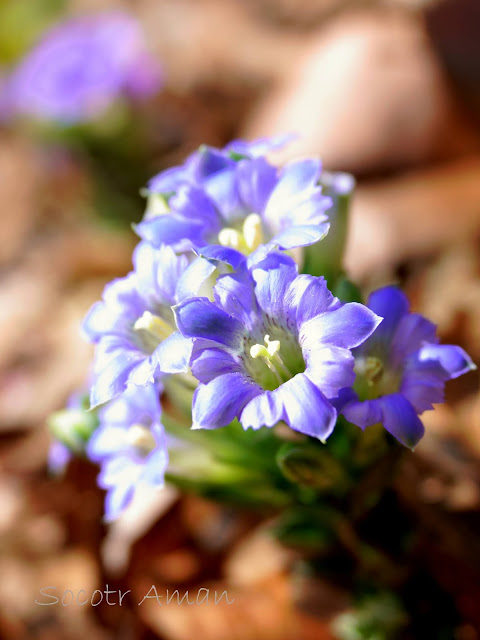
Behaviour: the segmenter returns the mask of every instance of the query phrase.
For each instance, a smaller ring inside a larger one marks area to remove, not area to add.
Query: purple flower
[[[351,384],[354,380],[352,348],[362,343],[374,330],[381,319],[364,306],[356,303],[343,304],[330,293],[323,278],[298,274],[295,262],[285,255],[273,253],[250,270],[219,277],[215,289],[215,302],[199,297],[187,299],[176,308],[177,325],[184,336],[195,338],[191,363],[192,373],[201,383],[195,392],[193,402],[193,427],[210,429],[225,426],[237,417],[245,428],[271,427],[283,419],[293,429],[325,441],[335,426],[336,412],[329,400],[336,397],[340,389]]]
[[[49,471],[55,475],[62,475],[73,456],[73,455],[69,448],[61,442],[57,440],[53,440],[48,451],[48,458],[47,463]]]
[[[210,146],[204,145],[187,157],[183,165],[176,166],[163,171],[152,178],[148,184],[148,190],[152,195],[161,194],[169,196],[178,189],[180,185],[186,183],[199,186],[206,180],[223,171],[228,170],[235,166],[235,160],[241,156],[245,158],[253,158],[262,156],[268,152],[282,147],[290,141],[294,136],[287,134],[269,138],[262,138],[251,142],[239,140],[232,141],[222,150]]]
[[[83,328],[89,340],[96,344],[93,380],[91,391],[91,402],[93,406],[106,402],[126,389],[128,385],[144,385],[157,379],[161,373],[176,373],[187,369],[191,350],[191,341],[184,338],[177,332],[172,307],[196,291],[216,267],[200,258],[190,265],[186,256],[177,256],[170,247],[153,248],[145,243],[140,243],[133,254],[134,271],[123,278],[115,280],[105,288],[102,301],[94,304],[84,322]]]
[[[143,485],[162,487],[164,483],[164,476],[168,461],[168,454],[164,429],[161,423],[161,409],[159,399],[159,389],[152,384],[144,387],[131,389],[109,403],[99,411],[99,426],[92,436],[87,447],[87,455],[93,461],[102,464],[98,482],[100,487],[107,490],[105,506],[105,518],[109,521],[116,519],[124,509],[135,497],[136,491]]]
[[[379,422],[398,440],[406,446],[413,448],[424,434],[424,428],[418,414],[433,408],[432,404],[443,402],[445,382],[461,375],[476,367],[462,348],[452,345],[439,345],[435,326],[421,315],[409,312],[408,300],[402,292],[391,286],[377,290],[370,295],[368,305],[371,310],[384,317],[383,322],[368,340],[354,350],[356,379],[352,389],[342,390],[339,406],[343,406],[342,412],[348,420],[364,429]]]
[[[200,250],[207,245],[216,245],[249,255],[263,245],[274,245],[284,250],[316,243],[326,235],[329,225],[326,213],[333,201],[322,194],[322,188],[318,183],[322,171],[320,161],[311,159],[294,162],[281,169],[271,166],[263,156],[235,159],[224,151],[205,148],[187,160],[186,167],[173,169],[148,185],[151,191],[163,193],[151,199],[145,220],[137,226],[138,235],[156,246],[167,243],[177,251]]]
[[[148,96],[158,90],[162,79],[158,64],[146,51],[140,26],[134,18],[125,13],[113,12],[71,20],[59,25],[47,34],[44,38],[19,64],[5,84],[2,105],[9,115],[18,114],[46,120],[55,120],[67,124],[91,120],[99,116],[122,94],[140,98]]]

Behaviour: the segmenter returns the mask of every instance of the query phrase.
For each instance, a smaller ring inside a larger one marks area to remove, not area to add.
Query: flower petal
[[[193,246],[201,246],[206,243],[206,239],[204,238],[205,226],[201,220],[195,219],[188,219],[178,215],[168,214],[155,216],[142,222],[134,226],[136,233],[143,239],[150,243],[155,247],[159,247],[163,244],[170,245],[177,251],[183,251],[187,250]]]
[[[321,343],[344,348],[355,348],[371,335],[382,319],[365,306],[358,303],[347,303],[335,310],[323,313],[309,320],[301,326],[300,333],[301,344],[305,344],[305,348],[310,349],[316,344]]]
[[[223,275],[218,278],[214,290],[215,302],[229,314],[245,325],[249,330],[252,323],[252,319],[258,311],[254,290],[254,282],[248,272],[243,271],[235,273]]]
[[[336,422],[337,413],[335,409],[318,388],[305,374],[299,374],[280,386],[272,393],[280,396],[278,401],[283,404],[282,418],[292,429],[321,440],[326,440],[333,430]]]
[[[153,420],[159,420],[161,412],[159,400],[159,396],[162,391],[161,385],[150,385],[144,387],[132,388],[99,410],[98,417],[102,425],[110,424],[125,429],[130,425],[135,423],[149,426]]]
[[[142,482],[154,487],[163,487],[165,480],[165,473],[169,461],[168,452],[164,442],[150,453],[144,464],[140,479]]]
[[[288,165],[282,170],[279,181],[272,193],[265,210],[265,215],[268,220],[273,220],[282,217],[290,212],[293,206],[299,202],[304,200],[305,194],[304,192],[315,187],[321,173],[321,161],[313,159],[307,159],[294,162]]]
[[[214,272],[216,268],[215,264],[199,256],[188,266],[178,279],[175,294],[176,302],[181,302],[187,298],[198,295],[200,290],[203,285]]]
[[[382,409],[378,399],[364,401],[361,403],[355,393],[353,400],[349,392],[347,403],[341,410],[341,412],[349,422],[358,426],[362,429],[381,422],[382,420]],[[342,399],[343,392],[341,393],[340,398]]]
[[[281,228],[285,229],[289,226],[317,226],[330,221],[329,209],[330,211],[333,203],[332,198],[322,194],[322,190],[320,186],[316,186],[303,192],[296,203],[289,208],[288,213],[283,215]]]
[[[215,305],[206,298],[192,298],[184,301],[174,309],[178,327],[182,334],[187,337],[202,338],[208,339],[227,346],[231,349],[238,350],[243,340],[244,330],[244,326],[236,319]]]
[[[133,322],[145,311],[145,303],[138,294],[137,287],[137,277],[133,272],[124,277],[116,279],[106,286],[103,293],[103,301],[96,302],[91,308],[83,322],[82,329],[88,339],[92,342],[98,342],[104,334],[120,336],[128,336]]]
[[[240,417],[240,421],[245,428],[259,429],[263,426],[272,427],[281,420],[285,421],[291,428],[304,434],[324,440],[332,433],[336,420],[336,410],[315,385],[303,374],[299,374],[272,392],[267,391],[252,399],[245,407]]]
[[[133,483],[120,483],[122,484],[116,485],[109,489],[105,498],[105,504],[104,508],[105,514],[105,522],[111,522],[117,519],[132,500],[135,492],[135,487]]]
[[[417,358],[415,354],[407,359],[404,370],[399,392],[406,397],[415,409],[418,415],[424,411],[433,409],[433,403],[442,403],[444,400],[444,394],[445,382],[447,378],[446,372],[438,362],[433,360],[420,362]]]
[[[203,185],[204,189],[220,214],[223,220],[223,223],[232,221],[239,216],[245,213],[237,187],[236,172],[237,166],[230,168],[220,172],[209,178]]]
[[[392,286],[387,286],[371,293],[367,304],[370,309],[379,316],[384,319],[372,338],[375,343],[380,342],[386,348],[390,342],[397,326],[401,318],[409,313],[409,304],[408,299],[404,293],[396,287]]]
[[[384,396],[378,399],[381,409],[383,426],[400,442],[407,447],[413,449],[424,435],[424,427],[415,410],[408,400],[401,394],[397,393]]]
[[[202,145],[196,153],[192,154],[191,159],[189,164],[189,168],[197,183],[201,183],[205,180],[220,172],[235,166],[235,162],[223,151],[207,145]]]
[[[125,390],[130,376],[144,361],[145,355],[138,351],[126,348],[115,339],[107,336],[101,340],[96,349],[94,365],[94,377],[91,389],[91,396],[90,400],[92,407],[105,403]]]
[[[163,245],[159,248],[155,248],[147,242],[140,242],[134,250],[133,259],[135,270],[137,290],[149,308],[154,309],[160,305],[170,306],[176,303],[176,289],[179,280],[187,268],[188,260],[186,256],[177,256],[171,247]]]
[[[444,389],[446,380],[460,376],[475,367],[469,356],[459,347],[451,345],[426,344],[417,352],[411,355],[406,361],[400,391],[410,402],[418,413],[433,409],[433,404],[444,402]]]
[[[274,150],[281,148],[298,137],[298,135],[290,133],[291,134],[281,134],[271,137],[260,138],[254,141],[234,140],[229,143],[224,150],[250,157],[257,157]]]
[[[121,454],[121,455],[110,458],[103,463],[98,478],[98,485],[102,488],[108,488],[112,486],[130,485],[134,485],[138,478],[141,472],[141,465],[131,456],[127,454]]]
[[[194,393],[192,408],[193,423],[192,428],[199,428],[212,429],[228,425],[234,418],[239,416],[245,405],[255,396],[262,392],[262,389],[243,374],[239,373],[228,373],[214,379],[206,385],[200,384]]]
[[[470,371],[476,369],[475,365],[468,354],[460,346],[451,345],[425,344],[419,351],[417,357],[420,362],[434,361],[439,363],[446,373],[449,379],[453,379]]]
[[[419,314],[411,313],[400,318],[390,345],[390,359],[392,368],[398,366],[410,355],[417,351],[426,342],[434,344],[438,342],[435,325]]]
[[[241,367],[228,352],[219,348],[206,348],[202,347],[197,356],[194,351],[191,367],[192,373],[201,383],[206,384],[218,376],[230,373],[241,371]]]
[[[87,445],[86,452],[89,459],[96,462],[102,461],[105,457],[113,456],[119,453],[125,449],[126,439],[126,429],[120,426],[106,425],[96,429],[90,438]]]
[[[341,304],[339,300],[329,291],[326,281],[323,277],[317,277],[306,274],[300,274],[292,282],[287,292],[285,299],[285,305],[286,312],[291,319],[293,326],[299,326],[316,316],[327,311],[335,308]]]
[[[149,180],[148,185],[148,191],[155,193],[164,193],[168,194],[177,190],[178,188],[184,181],[188,180],[188,173],[183,166],[176,166],[161,172]]]
[[[207,193],[204,185],[199,186],[183,185],[169,201],[169,205],[171,210],[171,214],[176,215],[185,220],[200,223],[203,227],[203,235],[206,237],[213,234],[218,233],[222,225],[222,221],[214,203]]]
[[[239,162],[237,168],[237,180],[238,190],[243,203],[250,212],[260,214],[262,213],[273,189],[277,182],[277,168],[269,164],[262,156],[253,160],[244,160]]]
[[[245,429],[252,428],[256,430],[264,426],[271,427],[278,423],[282,419],[284,408],[281,395],[277,393],[269,391],[265,391],[250,400],[243,410],[240,416],[240,422]]]
[[[329,399],[337,397],[340,390],[353,384],[355,379],[354,368],[354,359],[352,353],[347,349],[331,346],[321,345],[317,348],[303,350],[306,366],[305,373],[309,378],[322,392]]]
[[[288,250],[293,248],[307,246],[316,243],[326,236],[331,225],[327,222],[315,225],[292,226],[274,235],[272,242],[278,245],[280,249]]]
[[[216,262],[224,263],[230,266],[235,270],[241,267],[242,264],[245,263],[245,256],[240,252],[232,248],[221,245],[210,245],[196,249],[196,253],[201,257]]]
[[[152,362],[156,365],[155,368],[158,372],[168,374],[183,373],[188,371],[193,344],[193,339],[185,337],[178,331],[169,336],[159,344],[151,356]]]
[[[288,257],[281,254],[271,253],[261,262],[252,269],[252,274],[255,281],[255,293],[260,308],[274,319],[278,319],[283,318],[284,300],[289,287],[297,275],[297,268],[295,263]]]

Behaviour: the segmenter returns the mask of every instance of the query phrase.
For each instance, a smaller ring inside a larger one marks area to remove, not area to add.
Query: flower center
[[[364,376],[365,379],[368,386],[373,386],[382,376],[384,369],[383,363],[378,357],[368,356],[367,358],[359,360],[355,365],[355,372],[359,375]]]
[[[356,375],[354,388],[361,400],[372,399],[398,391],[401,380],[401,373],[389,369],[381,359],[375,356],[356,358],[354,370]]]
[[[293,377],[296,374],[290,370],[280,355],[281,344],[280,340],[270,340],[268,333],[264,338],[264,344],[257,343],[251,346],[249,352],[250,358],[248,358],[246,363],[247,369],[254,379],[266,389],[274,389]]]
[[[251,213],[245,219],[241,231],[231,227],[227,227],[221,230],[218,235],[218,242],[223,246],[233,248],[247,255],[251,253],[261,245],[264,241],[261,217],[255,213]]]
[[[150,429],[141,424],[134,424],[127,429],[126,438],[126,442],[128,446],[132,447],[139,456],[145,457],[155,449],[157,444],[155,439]]]
[[[146,349],[153,352],[160,342],[161,342],[171,335],[174,331],[171,325],[159,316],[155,315],[148,311],[145,311],[142,316],[138,318],[134,325],[134,331],[140,335],[143,344]]]

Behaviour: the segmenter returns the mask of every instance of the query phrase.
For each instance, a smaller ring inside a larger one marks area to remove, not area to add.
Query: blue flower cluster
[[[295,431],[325,442],[335,428],[338,413],[362,429],[380,422],[400,443],[413,448],[424,434],[418,415],[442,400],[445,382],[475,367],[461,347],[438,344],[433,324],[410,310],[402,292],[390,286],[372,293],[367,305],[342,301],[331,293],[324,277],[301,273],[302,249],[322,240],[335,218],[334,201],[322,192],[322,167],[317,160],[298,160],[280,170],[270,164],[265,154],[288,141],[286,137],[249,143],[237,141],[221,150],[203,146],[184,163],[153,178],[149,183],[146,218],[136,228],[142,239],[134,252],[132,273],[107,285],[102,301],[95,304],[84,322],[85,333],[96,346],[91,398],[92,406],[101,405],[98,428],[88,446],[89,457],[102,464],[100,483],[107,491],[107,518],[115,518],[131,500],[139,483],[162,485],[168,458],[160,405],[162,391],[175,376],[190,390],[192,429],[217,429],[238,420],[244,428],[272,427],[282,421]],[[322,252],[322,242],[314,250]]]

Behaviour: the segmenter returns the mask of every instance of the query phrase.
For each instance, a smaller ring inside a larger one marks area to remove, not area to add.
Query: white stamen
[[[267,350],[270,357],[272,358],[279,352],[280,348],[280,341],[278,340],[270,341],[270,337],[267,333],[264,338],[265,343],[267,346]]]
[[[141,454],[146,455],[155,449],[156,445],[155,439],[150,429],[140,424],[135,424],[128,428],[126,435],[126,441],[128,445],[138,450]]]
[[[249,250],[253,251],[261,245],[263,241],[262,221],[259,215],[255,213],[250,213],[245,219],[243,226],[243,234],[245,243]]]
[[[134,325],[134,330],[139,331],[146,331],[152,336],[156,338],[159,342],[164,340],[172,334],[174,330],[167,322],[160,317],[146,310],[141,317],[137,319]]]
[[[222,246],[229,247],[236,249],[240,248],[242,241],[241,234],[234,229],[230,228],[224,228],[219,232],[218,237],[218,241]]]

